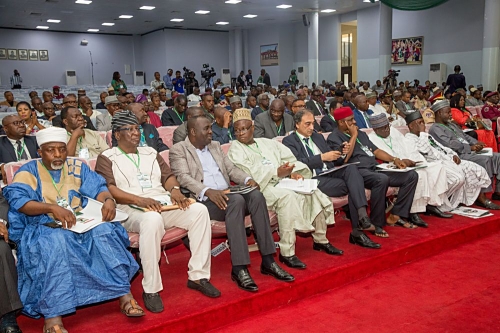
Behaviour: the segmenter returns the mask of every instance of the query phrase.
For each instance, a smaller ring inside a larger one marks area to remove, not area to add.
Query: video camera
[[[184,75],[183,73],[183,78],[186,80],[190,79],[189,78],[189,76],[192,71],[189,69],[185,67],[183,67]]]
[[[211,78],[216,76],[216,73],[213,67],[210,67],[208,63],[202,65],[203,69],[201,71],[201,77],[208,82],[210,79]]]
[[[394,78],[398,76],[399,76],[399,74],[400,70],[392,70],[392,69],[388,71],[388,78]]]

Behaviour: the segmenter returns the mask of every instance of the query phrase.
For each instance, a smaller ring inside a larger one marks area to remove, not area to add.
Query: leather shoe
[[[491,201],[487,199],[483,202],[479,202],[481,201],[476,200],[475,205],[491,210],[500,210],[500,206],[497,205]]]
[[[279,257],[279,261],[283,263],[287,266],[291,268],[304,269],[307,267],[306,264],[301,261],[296,255],[288,256],[282,256],[280,252]]]
[[[343,255],[343,251],[334,247],[334,246],[329,243],[324,244],[313,242],[313,249],[317,251],[324,251],[328,254],[333,255],[339,255],[337,256]]]
[[[362,232],[359,236],[355,236],[351,234],[350,234],[349,238],[349,242],[352,244],[358,245],[363,247],[375,249],[380,249],[381,245],[371,240],[368,236],[363,233]]]
[[[200,279],[198,284],[192,280],[188,280],[187,285],[188,288],[199,291],[204,295],[213,298],[219,297],[221,295],[220,291],[211,284],[208,280],[209,279]]]
[[[428,228],[428,224],[424,221],[422,220],[418,214],[414,213],[410,214],[409,222],[420,227]]]
[[[375,227],[371,222],[370,218],[367,216],[358,220],[358,226],[360,230],[366,230],[371,231],[375,230]]]
[[[150,311],[154,313],[158,313],[163,311],[164,309],[163,303],[158,293],[147,293],[143,292],[142,297],[146,308]]]
[[[238,287],[246,291],[252,292],[256,292],[258,291],[258,287],[250,275],[247,269],[246,268],[239,271],[238,270],[238,275],[231,271],[231,279],[237,283]]]
[[[282,281],[291,282],[295,280],[293,276],[284,270],[275,262],[274,262],[268,267],[267,267],[262,264],[260,270],[262,274],[267,275],[273,276],[275,278]]]
[[[0,333],[23,333],[17,325],[14,326],[8,326],[0,328]]]
[[[441,218],[452,218],[453,216],[453,214],[442,212],[438,207],[430,205],[427,205],[425,214],[428,215],[434,215]]]

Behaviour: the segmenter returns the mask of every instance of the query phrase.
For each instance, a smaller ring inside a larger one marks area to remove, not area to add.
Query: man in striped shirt
[[[17,69],[14,70],[14,75],[13,75],[10,77],[11,89],[21,89],[21,83],[23,82],[21,77]]]

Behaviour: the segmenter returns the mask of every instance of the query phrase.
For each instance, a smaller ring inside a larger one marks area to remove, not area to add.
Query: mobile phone
[[[60,224],[56,221],[52,221],[44,224],[42,225],[52,228],[62,228],[62,224]]]

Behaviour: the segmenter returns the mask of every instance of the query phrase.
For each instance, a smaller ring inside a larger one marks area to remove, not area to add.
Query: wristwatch
[[[170,191],[171,192],[175,189],[180,190],[180,187],[178,186],[173,186]]]
[[[115,199],[111,197],[107,197],[104,201],[105,202],[108,200],[112,200],[114,203],[116,208],[117,204]]]

